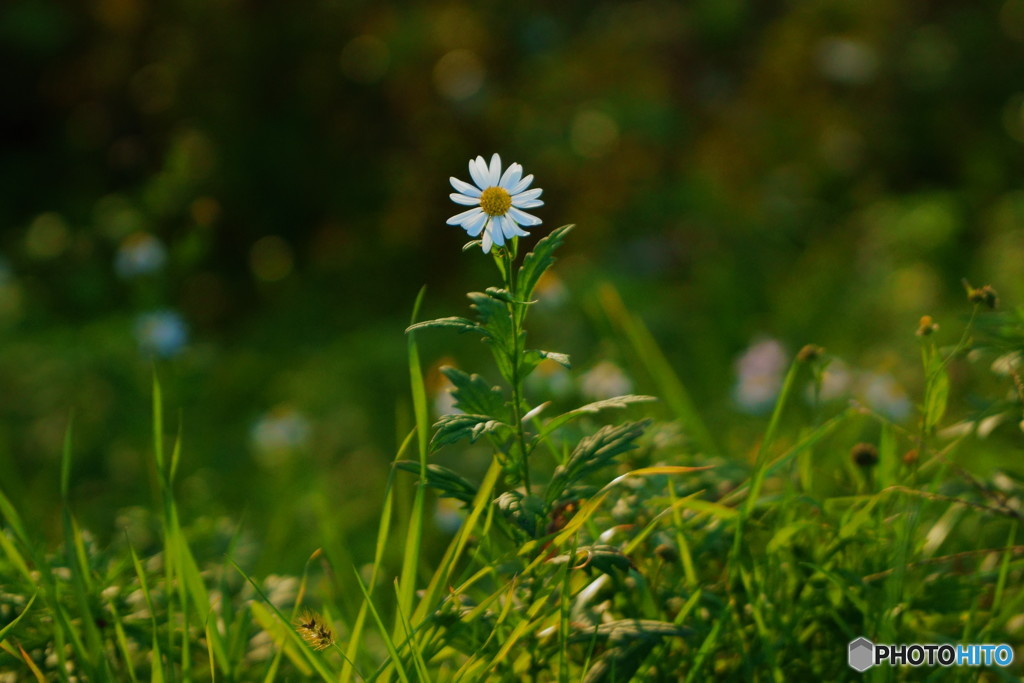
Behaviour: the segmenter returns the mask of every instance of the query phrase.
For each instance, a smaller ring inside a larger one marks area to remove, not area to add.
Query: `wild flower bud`
[[[918,330],[916,332],[916,336],[927,336],[938,330],[939,326],[930,315],[925,315],[920,318]]]
[[[877,447],[869,443],[859,443],[852,447],[850,454],[852,461],[858,466],[862,468],[870,468],[877,464],[879,457]]]
[[[807,344],[798,352],[797,357],[798,360],[803,363],[809,363],[821,357],[825,350],[823,347],[812,344]]]
[[[981,287],[975,288],[971,286],[965,281],[964,281],[969,301],[976,304],[981,303],[985,304],[990,309],[995,309],[999,302],[997,293],[991,285],[985,285]]]

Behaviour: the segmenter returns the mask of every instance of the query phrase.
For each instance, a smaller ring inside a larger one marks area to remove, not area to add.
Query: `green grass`
[[[103,548],[79,525],[69,493],[74,476],[73,431],[68,426],[58,483],[64,544],[51,548],[0,487],[0,670],[16,680],[220,681],[281,680],[367,681],[578,680],[978,680],[978,669],[880,668],[858,675],[846,666],[846,643],[861,634],[879,642],[1005,642],[1019,648],[1024,644],[1024,545],[1019,545],[1021,483],[1012,476],[1021,436],[1008,428],[989,437],[985,450],[1001,449],[1007,466],[997,477],[972,463],[979,418],[1005,410],[1012,428],[1021,415],[1011,379],[994,397],[971,396],[973,414],[957,398],[951,372],[987,373],[971,357],[1019,351],[1024,315],[975,313],[958,343],[944,349],[921,337],[922,391],[917,420],[899,425],[859,405],[807,407],[802,389],[819,378],[828,356],[794,361],[760,437],[740,448],[709,424],[644,325],[609,287],[596,298],[611,340],[642,373],[637,380],[659,403],[635,395],[533,420],[522,428],[473,422],[476,438],[501,454],[475,481],[432,462],[435,452],[469,437],[441,421],[433,439],[416,333],[407,341],[414,425],[399,447],[383,495],[373,557],[353,559],[333,542],[314,549],[284,598],[274,594],[285,578],[252,575],[237,553],[244,535],[240,523],[221,553],[212,552],[201,519],[182,512],[175,474],[186,457],[179,426],[172,441],[165,428],[162,384],[154,374],[151,518],[161,540],[142,549],[129,534]],[[461,502],[463,522],[441,548],[429,544],[432,503],[440,493]],[[295,629],[308,604],[334,632],[330,646],[314,651]],[[869,468],[850,462],[850,447],[865,440],[877,446],[879,463]],[[464,376],[461,401],[485,401],[490,386]],[[1015,680],[1024,672],[1019,659],[1010,669],[987,668],[985,680]],[[505,304],[519,326],[518,300],[512,296]],[[943,429],[964,419],[969,428],[951,435]],[[523,461],[532,471],[533,485],[522,486]]]

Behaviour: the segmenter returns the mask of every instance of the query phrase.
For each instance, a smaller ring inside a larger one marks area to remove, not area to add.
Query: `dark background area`
[[[648,325],[715,428],[745,453],[759,410],[736,403],[736,358],[761,337],[776,338],[789,356],[807,342],[819,343],[865,376],[889,378],[912,402],[920,381],[913,359],[917,318],[931,313],[950,342],[957,340],[965,311],[961,278],[994,285],[1009,306],[1024,300],[1024,195],[1021,180],[1024,128],[1024,0],[978,3],[851,1],[746,3],[739,0],[597,3],[320,2],[7,0],[0,13],[0,481],[43,530],[56,530],[61,441],[74,411],[75,505],[100,536],[114,532],[117,512],[151,496],[150,382],[154,366],[164,383],[169,425],[183,424],[182,494],[193,509],[244,520],[274,548],[315,547],[318,531],[304,524],[313,510],[354,531],[375,520],[388,461],[409,425],[404,330],[418,289],[428,284],[424,316],[462,314],[465,291],[497,284],[489,258],[459,249],[467,238],[444,220],[460,210],[447,199],[449,175],[467,179],[467,159],[496,151],[535,174],[545,200],[534,236],[576,222],[550,287],[553,310],[539,311],[532,333],[544,347],[572,352],[578,378],[605,361],[626,365],[601,330],[595,289],[610,281]],[[490,372],[483,349],[474,341],[436,333],[421,340],[434,392],[441,361]]]

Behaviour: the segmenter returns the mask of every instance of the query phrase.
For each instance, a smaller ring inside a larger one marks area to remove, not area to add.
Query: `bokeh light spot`
[[[600,111],[593,109],[584,109],[577,114],[572,123],[570,133],[570,142],[573,149],[577,154],[589,158],[599,158],[606,155],[614,146],[618,139],[619,133],[618,125],[612,117]]]
[[[444,96],[450,99],[458,101],[467,99],[477,93],[483,85],[485,70],[479,58],[469,50],[459,49],[447,53],[436,64],[434,70],[434,78],[437,89]]]
[[[1003,124],[1006,131],[1013,139],[1019,142],[1024,142],[1024,93],[1016,93],[1009,100],[1004,107],[1003,112]]]
[[[52,258],[58,256],[69,246],[70,234],[68,227],[61,216],[52,212],[40,214],[29,226],[25,239],[25,247],[30,256],[42,259]]]
[[[283,279],[291,273],[294,265],[293,253],[290,245],[278,236],[270,235],[260,239],[251,247],[249,260],[252,272],[259,279],[266,282],[275,282]]]
[[[1024,0],[1007,0],[1002,7],[999,16],[1001,27],[1005,34],[1011,38],[1018,41],[1024,42]]]
[[[198,225],[207,227],[213,224],[220,215],[221,209],[219,202],[215,199],[211,197],[200,197],[192,202],[190,209],[193,219]]]

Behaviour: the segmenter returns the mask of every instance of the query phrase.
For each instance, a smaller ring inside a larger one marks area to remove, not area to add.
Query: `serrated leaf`
[[[594,471],[612,464],[617,456],[636,448],[636,440],[642,435],[651,420],[645,420],[616,426],[605,426],[596,433],[581,440],[570,456],[567,462],[556,469],[546,492],[547,503],[559,498],[563,491]]]
[[[426,468],[426,484],[439,492],[440,496],[458,500],[468,506],[472,503],[477,491],[476,486],[457,473],[450,469],[436,464],[428,464]],[[396,468],[412,473],[418,476],[422,470],[419,462],[406,460],[394,462]]]
[[[488,383],[484,378],[477,374],[470,375],[452,367],[444,367],[440,370],[451,382],[454,386],[452,393],[457,409],[468,414],[485,415],[503,422],[508,422],[504,396],[499,388]]]
[[[571,369],[571,364],[570,357],[566,354],[541,350],[532,349],[525,352],[522,365],[524,377],[529,375],[543,360],[550,360],[558,364],[567,369]]]
[[[480,326],[487,330],[491,339],[495,342],[506,347],[512,340],[512,320],[509,308],[503,300],[494,297],[486,293],[476,292],[471,292],[466,295],[472,302],[471,308],[476,312]]]
[[[542,438],[568,423],[582,416],[599,412],[608,409],[621,409],[636,403],[658,401],[656,397],[641,395],[623,395],[590,403],[567,412],[553,418],[545,424],[540,436]]]
[[[489,416],[483,415],[460,413],[442,416],[434,425],[435,432],[430,444],[431,451],[435,451],[446,445],[468,438],[473,443],[485,434],[493,432],[508,425],[496,420]]]
[[[569,638],[569,642],[585,642],[595,638],[603,639],[607,638],[615,642],[627,642],[637,640],[649,640],[675,636],[680,637],[691,634],[693,630],[668,622],[646,619],[624,619],[604,623],[592,628],[579,628]]]
[[[577,547],[575,553],[564,553],[547,560],[553,564],[561,564],[572,561],[574,569],[594,568],[606,574],[614,576],[616,571],[621,572],[627,571],[631,568],[635,568],[632,561],[617,547],[604,544]]]
[[[500,301],[512,304],[529,305],[536,303],[536,301],[522,300],[515,299],[506,289],[493,287],[489,287],[485,291],[486,294]]]
[[[518,491],[513,490],[504,492],[495,500],[495,504],[503,516],[532,537],[537,537],[537,522],[543,514],[543,502],[534,495],[524,495]]]
[[[406,328],[406,333],[421,329],[434,328],[445,328],[454,329],[461,333],[470,332],[476,332],[486,334],[486,330],[476,323],[466,318],[454,316],[416,323]]]
[[[573,229],[574,225],[567,225],[557,228],[539,241],[531,252],[525,256],[524,260],[519,272],[517,292],[527,301],[532,298],[533,291],[540,278],[555,261],[553,253],[562,243],[566,235]]]

